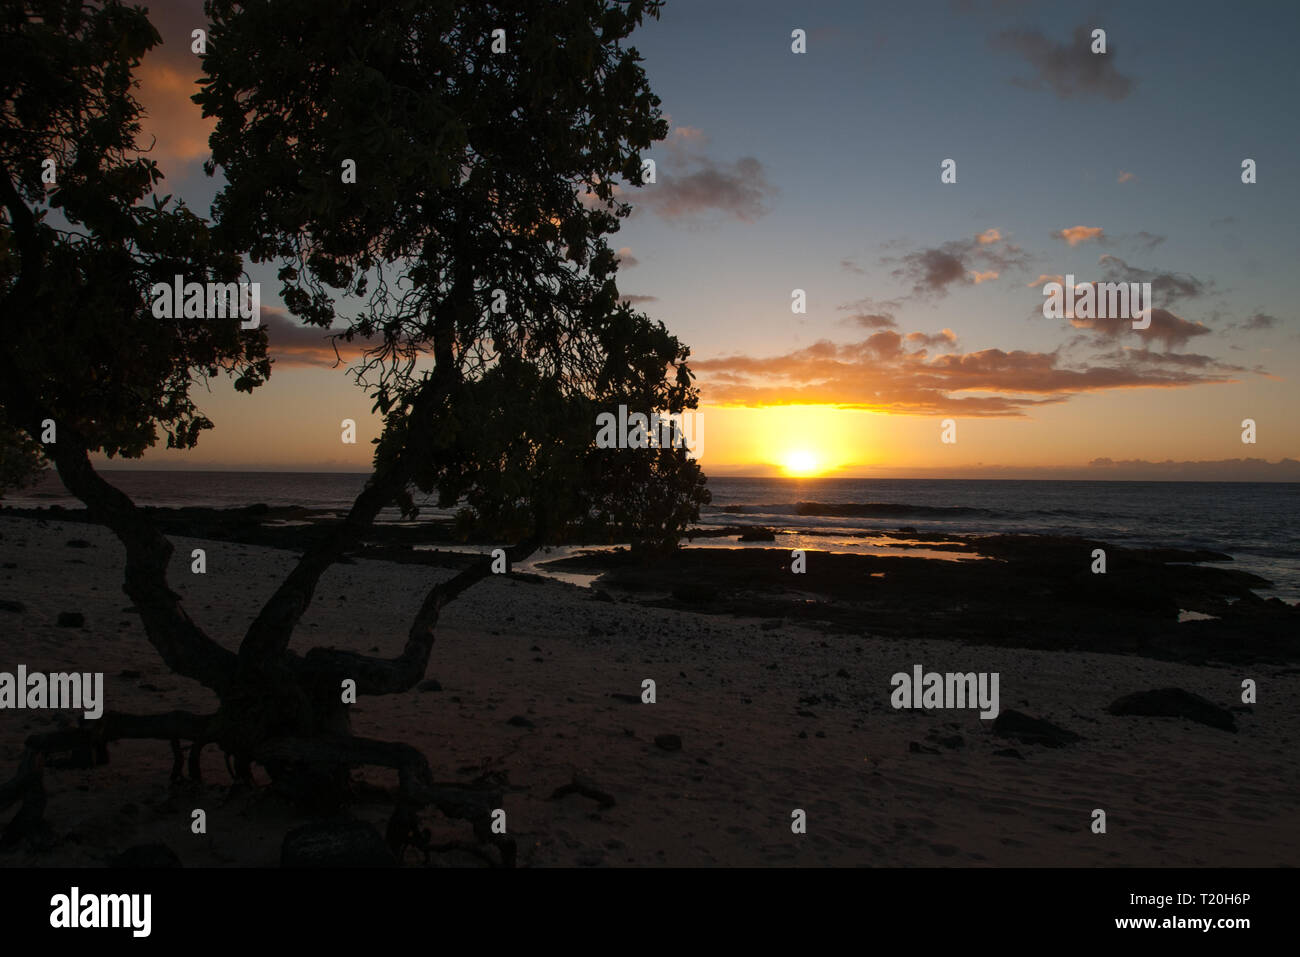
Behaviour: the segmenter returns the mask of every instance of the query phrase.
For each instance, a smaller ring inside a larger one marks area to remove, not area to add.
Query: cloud
[[[1084,242],[1095,240],[1104,241],[1103,231],[1102,227],[1091,227],[1079,225],[1061,229],[1051,234],[1052,238],[1063,239],[1072,247]]]
[[[855,273],[861,275],[865,275],[865,270],[852,260],[846,259],[840,260],[840,268],[845,271]]]
[[[658,297],[651,295],[624,295],[620,297],[620,301],[633,305],[658,301]]]
[[[1140,244],[1144,246],[1147,250],[1151,250],[1165,241],[1166,237],[1145,231],[1140,231],[1132,237]]]
[[[262,306],[262,323],[266,328],[268,339],[268,353],[275,361],[275,367],[302,366],[314,366],[333,367],[341,361],[343,365],[349,365],[362,357],[364,350],[371,340],[356,338],[350,343],[340,340],[333,343],[329,337],[343,330],[300,325],[281,308],[274,306]]]
[[[1241,324],[1243,328],[1250,330],[1264,330],[1273,328],[1280,320],[1276,317],[1268,314],[1260,313],[1256,313]]]
[[[623,247],[618,249],[616,255],[618,259],[620,268],[629,269],[638,266],[640,261],[632,255],[630,247]]]
[[[163,41],[146,54],[135,74],[140,86],[135,95],[145,110],[137,145],[159,164],[166,176],[180,176],[187,165],[206,158],[208,154],[208,139],[215,126],[215,120],[203,118],[201,108],[190,99],[200,89],[197,82],[201,74],[199,57],[191,52],[191,30],[208,27],[201,0],[174,0],[168,3],[150,5],[149,18]]]
[[[137,144],[162,166],[165,173],[177,174],[179,166],[208,157],[208,140],[215,127],[215,119],[202,117],[201,108],[189,98],[199,91],[196,69],[184,72],[148,56],[141,64],[137,74],[141,85],[137,96],[145,111]]]
[[[1118,175],[1117,182],[1121,184],[1136,181],[1137,177],[1136,174],[1120,170]]]
[[[669,154],[667,161],[656,164],[657,181],[639,188],[636,203],[671,222],[693,220],[709,213],[721,214],[721,218],[751,223],[768,212],[768,203],[778,190],[768,182],[762,162],[750,155],[729,163],[717,161],[701,151],[708,138],[700,131],[690,127],[678,127],[664,144]]]
[[[680,143],[692,143],[703,144],[708,142],[708,136],[700,129],[693,126],[675,126],[670,134],[671,140]]]
[[[858,342],[839,344],[823,340],[803,349],[769,358],[735,355],[693,361],[706,402],[721,404],[757,406],[808,403],[918,415],[950,414],[977,417],[1022,416],[1042,405],[1063,403],[1078,394],[1130,388],[1175,388],[1235,381],[1229,373],[1210,362],[1152,361],[1148,354],[1134,358],[1122,352],[1110,361],[1091,361],[1078,366],[1065,365],[1060,349],[1050,353],[994,349],[956,353],[957,335],[948,329],[933,335],[882,330]],[[927,347],[938,347],[944,354],[931,356]]]
[[[952,285],[975,285],[994,278],[1007,269],[1024,266],[1025,257],[1020,247],[1006,241],[996,229],[990,229],[970,239],[950,241],[940,246],[913,251],[900,257],[883,257],[882,264],[899,263],[890,273],[896,278],[911,282],[913,295],[943,297]]]
[[[1007,30],[990,39],[994,48],[1018,54],[1035,72],[1029,79],[1016,78],[1011,81],[1014,85],[1031,90],[1049,89],[1061,99],[1095,96],[1114,101],[1123,100],[1136,85],[1131,77],[1120,74],[1115,67],[1116,49],[1108,42],[1108,51],[1104,54],[1091,53],[1091,26],[1084,25],[1075,28],[1070,42],[1055,44],[1037,30]]]
[[[937,347],[946,349],[955,348],[957,341],[957,337],[951,329],[946,328],[935,334],[927,334],[919,332],[908,333],[904,338],[908,343],[917,344],[923,347]]]
[[[1040,274],[1038,277],[1027,284],[1026,288],[1041,288],[1047,284],[1054,282],[1064,285],[1065,281],[1065,277],[1060,274]]]
[[[898,300],[878,300],[868,297],[837,307],[838,311],[844,311],[852,313],[843,322],[869,329],[891,328],[896,325],[896,312],[901,304]]]
[[[1091,330],[1109,338],[1131,334],[1165,343],[1167,349],[1185,343],[1191,339],[1212,332],[1209,328],[1200,323],[1186,320],[1163,308],[1152,308],[1149,327],[1144,329],[1134,328],[1131,320],[1108,318],[1095,319],[1071,318],[1070,323],[1074,328]]]
[[[1189,353],[1155,352],[1144,346],[1144,348],[1124,347],[1111,353],[1097,356],[1094,358],[1116,361],[1123,361],[1155,365],[1159,364],[1204,369],[1212,369],[1221,372],[1247,372],[1244,367],[1226,364],[1211,356]]]
[[[1186,299],[1197,298],[1213,290],[1213,282],[1200,280],[1192,275],[1150,270],[1130,265],[1124,260],[1109,254],[1102,254],[1098,261],[1106,281],[1151,282],[1153,298],[1167,305]]]

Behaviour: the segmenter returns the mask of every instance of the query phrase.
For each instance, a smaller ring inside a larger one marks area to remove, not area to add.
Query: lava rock
[[[992,729],[995,734],[1012,738],[1026,744],[1036,744],[1048,747],[1061,747],[1082,740],[1078,734],[1055,725],[1043,719],[1033,717],[1015,710],[1007,710],[1001,712],[995,720]]]
[[[80,628],[85,626],[85,618],[83,613],[77,612],[62,612],[58,614],[57,625],[60,627],[65,627]]]
[[[673,752],[682,750],[682,741],[679,735],[673,734],[660,734],[655,737],[654,744],[663,750]]]
[[[1118,699],[1107,708],[1108,714],[1117,715],[1156,716],[1179,717],[1233,733],[1237,732],[1236,722],[1232,713],[1200,696],[1179,688],[1165,688],[1130,694]]]

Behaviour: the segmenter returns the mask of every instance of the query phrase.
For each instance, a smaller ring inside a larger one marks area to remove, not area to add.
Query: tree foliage
[[[196,281],[235,279],[242,271],[240,257],[213,244],[207,223],[180,203],[153,192],[162,177],[155,162],[139,150],[141,107],[135,97],[134,69],[160,38],[142,11],[113,2],[87,3],[80,0],[39,0],[4,7],[5,56],[0,61],[0,190],[6,217],[0,233],[0,316],[6,340],[1,406],[9,423],[39,442],[39,421],[53,418],[62,434],[91,451],[137,458],[165,432],[168,446],[190,448],[210,425],[189,394],[194,383],[227,372],[240,390],[251,390],[269,375],[264,333],[240,331],[237,323],[156,319],[150,309],[150,287],[180,274]]]
[[[312,0],[209,1],[213,26],[200,105],[217,120],[210,166],[228,181],[216,203],[221,235],[259,260],[279,263],[283,301],[302,321],[378,340],[358,374],[386,419],[376,464],[406,471],[414,485],[450,504],[464,498],[485,523],[524,526],[546,539],[602,513],[634,534],[648,502],[659,499],[674,521],[653,528],[653,538],[670,540],[706,497],[700,472],[679,450],[633,454],[591,448],[597,411],[619,406],[676,412],[696,405],[685,347],[663,327],[619,300],[616,257],[606,241],[630,208],[618,183],[639,182],[643,152],[667,130],[628,36],[657,3],[575,0],[463,3],[423,0],[345,4],[330,18],[317,17]],[[342,182],[347,161],[355,164],[356,183]]]

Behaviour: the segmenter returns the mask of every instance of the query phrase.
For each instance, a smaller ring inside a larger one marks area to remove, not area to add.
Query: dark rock
[[[1200,696],[1179,688],[1165,688],[1133,693],[1116,700],[1107,709],[1108,713],[1115,715],[1156,716],[1180,717],[1233,733],[1237,732],[1236,722],[1232,713]]]
[[[565,785],[555,790],[551,796],[552,800],[560,799],[572,793],[576,793],[596,801],[602,808],[615,807],[616,801],[612,795],[596,786],[593,781],[575,773],[570,784]]]
[[[607,592],[602,589],[594,589],[594,599],[598,601],[612,603],[614,600]]]
[[[62,612],[58,614],[57,625],[60,627],[67,627],[80,628],[85,626],[85,618],[83,613],[75,612]]]
[[[443,690],[440,682],[436,679],[431,678],[420,682],[417,686],[417,690],[424,692],[435,692]]]
[[[335,868],[340,867],[388,867],[397,865],[396,859],[377,829],[367,822],[350,819],[316,821],[293,830],[285,836],[281,854],[281,867]]]
[[[642,699],[637,695],[622,693],[611,693],[610,697],[622,702],[632,704],[638,704],[642,703]]]
[[[926,738],[934,743],[946,748],[953,749],[964,747],[964,740],[960,734],[945,734],[935,731],[931,731]]]
[[[677,600],[688,603],[708,602],[717,598],[718,592],[717,588],[707,584],[694,582],[681,583],[672,589],[672,597]]]
[[[849,673],[845,669],[841,668],[836,673],[836,677],[840,678],[847,679],[851,677]]]
[[[682,741],[679,735],[671,734],[660,734],[655,737],[654,742],[656,746],[666,751],[680,751],[682,748]]]
[[[518,727],[525,728],[534,728],[535,724],[527,718],[521,715],[515,715],[508,719],[507,724]]]
[[[747,527],[743,533],[736,539],[740,542],[761,541],[775,541],[775,534],[771,529],[760,527]]]
[[[999,735],[1012,738],[1026,744],[1037,744],[1049,747],[1061,747],[1081,740],[1080,736],[1073,732],[1059,727],[1043,719],[1035,718],[1015,710],[1007,710],[1001,712],[994,721],[993,732]]]
[[[125,679],[139,679],[142,675],[142,671],[126,669],[119,672],[118,677]]]
[[[109,860],[109,866],[115,868],[147,869],[183,867],[181,861],[172,849],[162,843],[154,843],[132,846]]]
[[[1006,748],[993,751],[994,756],[1010,757],[1021,760],[1025,760],[1024,756],[1017,750],[1012,748]]]
[[[22,613],[26,610],[24,604],[18,601],[8,600],[0,600],[0,610],[18,613]]]
[[[929,754],[936,755],[941,753],[938,749],[923,745],[915,741],[911,741],[908,746],[909,753]]]
[[[77,548],[89,548],[93,545],[88,541],[80,539],[72,539],[65,543],[66,547]]]

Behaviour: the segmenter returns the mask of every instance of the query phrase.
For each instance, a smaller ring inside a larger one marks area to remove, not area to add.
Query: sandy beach
[[[427,755],[438,780],[468,782],[488,774],[504,789],[508,831],[519,843],[519,865],[1162,866],[1290,865],[1300,858],[1300,674],[1284,665],[1189,665],[1129,655],[1034,650],[873,636],[869,620],[856,635],[777,620],[659,608],[555,581],[500,577],[476,585],[444,612],[429,674],[441,689],[362,700],[351,708],[354,734],[413,744]],[[121,547],[105,529],[81,523],[0,518],[0,597],[22,603],[23,611],[0,611],[4,669],[103,671],[107,709],[134,712],[215,708],[215,696],[164,668],[120,588]],[[305,819],[265,789],[233,788],[217,748],[204,751],[203,784],[168,784],[171,753],[163,741],[113,744],[107,766],[46,771],[47,819],[59,839],[49,851],[15,849],[0,856],[4,866],[102,865],[127,847],[161,841],[188,866],[276,866],[284,833]],[[450,570],[364,559],[330,569],[293,641],[300,654],[317,644],[395,655],[425,589]],[[192,617],[231,649],[294,558],[292,552],[259,546],[178,538],[170,578]],[[1057,749],[1008,740],[972,711],[895,710],[890,704],[890,675],[918,664],[935,671],[995,670],[1001,677],[1001,704],[1076,732],[1083,740]],[[1176,686],[1231,709],[1247,676],[1259,684],[1259,704],[1236,707],[1237,734],[1178,718],[1109,715],[1106,706],[1128,692]],[[0,761],[14,768],[26,736],[75,719],[69,712],[4,711],[0,713]],[[383,829],[392,803],[362,788],[352,812]],[[551,798],[578,774],[615,800],[611,807],[578,793]],[[429,811],[422,822],[437,835],[466,837],[467,827]],[[207,551],[207,575],[190,574],[190,549]],[[207,811],[208,834],[189,832],[193,808]],[[57,626],[62,612],[82,612],[84,628]],[[807,834],[790,831],[794,808],[807,812]],[[390,787],[396,776],[370,770],[359,778]],[[646,677],[656,682],[655,704],[638,700]],[[1107,833],[1089,828],[1096,808],[1107,811]],[[680,736],[680,751],[655,744],[660,735]],[[404,863],[422,862],[411,848]]]

